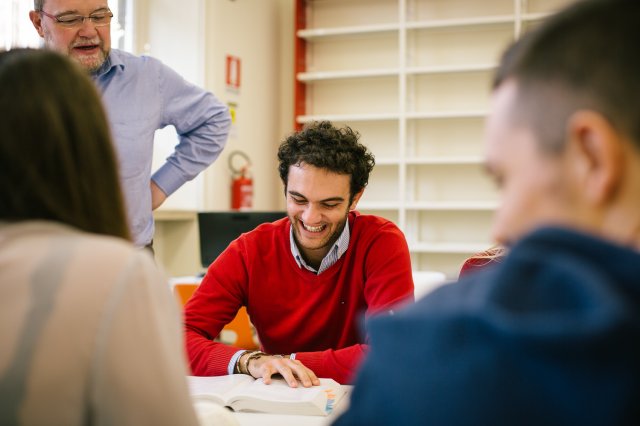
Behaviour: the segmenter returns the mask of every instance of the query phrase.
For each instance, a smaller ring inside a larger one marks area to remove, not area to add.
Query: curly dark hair
[[[290,166],[304,163],[336,173],[350,175],[350,200],[367,185],[370,174],[375,164],[374,156],[364,145],[358,142],[360,134],[349,127],[337,128],[329,121],[322,121],[309,123],[299,132],[292,134],[283,141],[278,149],[279,173],[286,190]]]

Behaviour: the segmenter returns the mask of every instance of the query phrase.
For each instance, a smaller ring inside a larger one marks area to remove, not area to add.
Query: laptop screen
[[[233,212],[199,212],[198,216],[201,262],[203,267],[206,268],[225,250],[230,243],[244,233],[252,230],[262,223],[275,221],[286,216],[286,211],[252,211],[242,212],[237,211]]]

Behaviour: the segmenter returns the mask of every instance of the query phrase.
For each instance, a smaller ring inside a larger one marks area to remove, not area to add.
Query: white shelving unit
[[[472,254],[488,248],[492,243],[489,235],[492,216],[498,202],[497,193],[483,171],[482,145],[484,121],[487,114],[491,79],[500,54],[508,43],[558,9],[570,0],[297,0],[296,124],[300,125],[315,120],[329,120],[339,125],[348,125],[362,133],[362,140],[376,156],[376,166],[359,207],[361,211],[384,216],[396,222],[405,233],[410,246],[414,270],[440,270],[450,278],[456,278],[462,262]]]

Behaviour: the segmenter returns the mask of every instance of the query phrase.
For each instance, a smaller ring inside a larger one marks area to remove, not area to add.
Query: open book
[[[320,379],[321,385],[305,388],[301,385],[296,388],[290,388],[283,379],[273,379],[270,385],[265,385],[261,379],[254,379],[248,375],[236,374],[227,376],[211,377],[187,376],[191,395],[194,401],[211,401],[238,411],[325,416],[329,414],[344,395],[346,390],[334,380],[325,378]]]

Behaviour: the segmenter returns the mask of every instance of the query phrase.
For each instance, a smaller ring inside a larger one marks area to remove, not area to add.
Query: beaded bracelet
[[[249,355],[255,351],[245,350],[238,358],[235,364],[234,370],[234,374],[244,374],[241,367],[241,360],[244,355]]]
[[[260,351],[252,351],[245,359],[243,364],[244,372],[242,373],[249,375],[253,377],[249,371],[248,367],[249,365],[250,360],[255,359],[257,359],[268,354],[265,353]]]
[[[233,373],[236,374],[242,374],[242,372],[240,368],[240,360],[243,354],[244,355],[248,351],[244,351],[237,359],[234,368]]]

